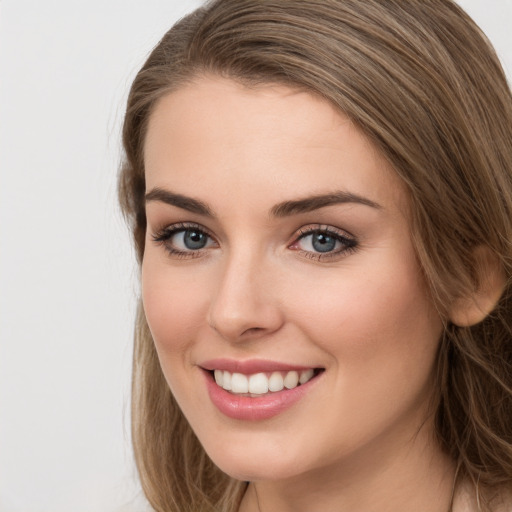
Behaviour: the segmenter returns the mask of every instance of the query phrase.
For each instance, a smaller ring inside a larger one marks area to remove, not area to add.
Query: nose
[[[253,255],[240,255],[232,257],[225,263],[213,294],[208,313],[208,323],[221,337],[230,342],[234,342],[263,337],[279,330],[284,320],[283,312],[277,297],[275,273],[269,266]]]

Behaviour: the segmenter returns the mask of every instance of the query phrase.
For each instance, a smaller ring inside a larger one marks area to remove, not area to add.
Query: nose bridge
[[[265,256],[264,251],[256,250],[248,244],[229,251],[224,260],[222,270],[210,303],[208,324],[223,337],[231,341],[267,334],[278,329],[282,321],[281,315],[272,285],[272,265]]]

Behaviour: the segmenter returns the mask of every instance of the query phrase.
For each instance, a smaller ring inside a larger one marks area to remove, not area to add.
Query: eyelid
[[[359,243],[355,236],[345,230],[330,225],[322,224],[310,225],[301,227],[297,232],[292,243],[288,247],[295,250],[302,255],[310,259],[320,261],[328,259],[332,259],[341,258],[354,251],[358,248]],[[334,251],[324,252],[310,251],[294,247],[301,240],[316,233],[325,233],[333,237],[342,244],[342,247]]]
[[[322,224],[312,224],[301,227],[297,230],[291,243],[287,244],[288,249],[294,250],[301,255],[310,259],[323,260],[341,258],[350,252],[355,250],[359,244],[356,238],[352,234],[345,230],[330,225]],[[176,258],[195,258],[204,256],[206,252],[212,249],[211,245],[196,249],[189,249],[185,250],[177,248],[170,243],[171,238],[180,232],[184,232],[190,230],[196,230],[206,235],[217,247],[219,246],[215,236],[204,226],[195,222],[178,222],[176,223],[167,225],[157,230],[151,235],[154,242],[163,246],[169,255]],[[322,233],[334,238],[340,247],[335,250],[323,252],[319,251],[303,249],[297,246],[301,240],[309,236]]]
[[[151,236],[154,241],[159,241],[159,239],[163,237],[180,231],[184,231],[192,229],[195,229],[204,233],[208,235],[210,238],[215,239],[213,235],[207,228],[200,224],[193,222],[177,222],[170,224],[166,224],[159,228],[156,228]]]
[[[195,250],[192,249],[186,250],[179,249],[171,246],[170,239],[178,233],[190,230],[195,230],[205,234],[211,240],[216,244],[218,243],[215,238],[207,228],[195,222],[177,222],[155,230],[151,237],[155,243],[163,246],[169,256],[180,259],[190,259],[203,256],[205,252],[211,249],[211,247],[205,247]]]
[[[344,229],[338,228],[331,225],[325,224],[310,224],[301,227],[297,231],[296,239],[298,239],[302,236],[317,232],[325,232],[340,236],[347,239],[355,240],[355,236],[351,234],[351,233]]]

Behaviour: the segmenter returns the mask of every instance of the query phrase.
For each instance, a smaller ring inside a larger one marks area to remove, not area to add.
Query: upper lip
[[[302,365],[281,362],[261,359],[239,360],[224,358],[206,360],[198,365],[205,370],[223,370],[232,373],[239,373],[249,375],[257,373],[261,373],[279,371],[301,371],[313,368],[317,368],[316,366]]]

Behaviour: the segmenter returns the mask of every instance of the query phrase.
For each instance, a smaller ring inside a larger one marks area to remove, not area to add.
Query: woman
[[[131,223],[141,270],[142,300],[137,319],[133,385],[133,437],[138,468],[145,493],[156,511],[299,511],[418,510],[427,511],[512,510],[512,339],[511,335],[512,147],[512,100],[504,74],[490,44],[464,12],[450,0],[304,0],[216,0],[183,19],[163,37],[135,79],[128,102],[123,135],[126,156],[120,179],[120,200]]]

